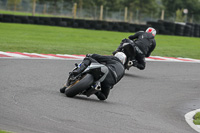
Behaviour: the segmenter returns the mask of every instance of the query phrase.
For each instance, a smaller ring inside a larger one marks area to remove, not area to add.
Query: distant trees
[[[62,9],[66,9],[70,7],[72,8],[73,7],[73,3],[77,3],[77,8],[81,14],[82,9],[89,9],[87,10],[99,9],[102,4],[103,6],[105,11],[124,11],[125,7],[127,7],[130,18],[132,16],[136,16],[141,17],[141,14],[145,14],[150,17],[152,17],[156,16],[157,19],[161,14],[161,10],[165,10],[165,18],[172,17],[170,16],[177,17],[187,17],[186,20],[196,19],[200,21],[200,0],[36,0],[36,2],[40,4],[44,4],[44,9],[46,8],[45,5],[48,3],[50,3],[48,7],[48,11],[50,11],[53,13],[59,13]],[[22,2],[28,3],[28,2],[32,4],[33,0],[0,0],[4,3],[6,2],[10,10],[16,10],[21,7],[18,5]],[[183,14],[184,9],[188,10],[187,14]]]
[[[21,0],[8,0],[7,3],[8,7],[12,10],[16,11],[18,7],[18,6],[21,2]]]
[[[183,9],[187,9],[188,10],[187,17],[188,15],[188,20],[191,20],[193,17],[193,15],[197,15],[196,19],[200,19],[199,17],[200,11],[200,1],[198,0],[162,0],[162,3],[167,13],[166,14],[167,16],[171,16],[173,13],[178,12],[180,12],[177,10],[182,10],[183,12]],[[183,13],[182,11],[182,15],[184,15]],[[179,13],[178,13],[179,15],[181,14]]]

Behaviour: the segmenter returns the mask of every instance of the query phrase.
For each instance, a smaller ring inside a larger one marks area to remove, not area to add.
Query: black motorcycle
[[[114,55],[118,52],[123,52],[127,57],[126,62],[124,64],[125,69],[129,70],[129,68],[133,66],[133,60],[135,60],[136,53],[135,51],[134,42],[132,40],[128,39],[123,39],[117,51],[113,52],[113,56]]]
[[[60,91],[61,93],[65,93],[67,97],[73,97],[77,95],[85,95],[88,97],[97,92],[101,90],[100,82],[101,82],[104,80],[108,73],[108,68],[104,65],[97,62],[92,62],[84,71],[79,74],[75,76],[74,75],[73,73],[70,73],[66,84],[62,89],[61,87]],[[73,70],[77,69],[79,68],[81,64],[75,64],[76,66]]]

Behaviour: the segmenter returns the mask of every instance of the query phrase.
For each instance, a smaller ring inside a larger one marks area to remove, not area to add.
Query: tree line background
[[[164,19],[169,21],[188,22],[200,23],[200,0],[0,0],[0,9],[3,10],[30,12],[32,9],[33,2],[36,1],[36,12],[43,14],[65,15],[71,17],[73,13],[74,3],[77,3],[77,17],[79,18],[98,19],[100,12],[100,6],[103,5],[103,16],[104,20],[110,20],[123,21],[125,11],[125,7],[127,7],[128,15],[128,21],[133,22],[140,23],[148,21],[158,21],[161,17],[162,11],[164,11]]]

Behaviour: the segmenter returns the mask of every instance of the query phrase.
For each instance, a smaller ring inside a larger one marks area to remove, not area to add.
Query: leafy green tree
[[[51,3],[49,9],[48,10],[52,13],[59,13],[61,9],[62,6],[59,4],[63,2],[63,0],[47,0],[43,1],[45,0],[40,0],[41,2],[46,3],[46,2]]]
[[[16,11],[21,2],[21,0],[8,0],[7,3],[8,8],[12,10]]]
[[[200,1],[198,0],[162,0],[162,2],[164,6],[166,11],[166,15],[168,16],[172,16],[178,9],[188,9],[188,18],[191,18],[193,14],[200,14]]]
[[[157,2],[155,1],[157,0],[133,0],[135,1],[131,0],[124,0],[123,5],[128,7],[129,8],[131,9],[129,10],[141,10],[143,12],[156,11],[158,6]]]
[[[133,0],[135,1],[131,0],[124,0],[123,3],[123,5],[128,7],[129,11],[129,17],[131,21],[133,15],[133,13],[135,17],[134,20],[135,18],[138,22],[140,20],[142,15],[144,16],[142,17],[149,17],[149,18],[153,16],[157,16],[160,11],[160,7],[156,0]]]
[[[185,16],[183,14],[183,9],[178,9],[176,12],[176,22],[185,22]]]

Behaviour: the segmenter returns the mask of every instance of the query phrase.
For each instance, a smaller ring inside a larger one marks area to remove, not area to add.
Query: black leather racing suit
[[[136,51],[136,55],[135,59],[137,60],[137,63],[134,65],[141,70],[145,69],[146,64],[145,59],[145,57],[149,57],[151,53],[155,48],[156,46],[156,42],[153,35],[151,33],[143,32],[145,31],[140,31],[138,32],[133,35],[129,36],[130,41],[135,39],[134,44],[135,42],[134,46]]]
[[[89,65],[93,59],[98,62],[102,64],[103,64],[108,67],[109,71],[104,81],[102,82],[101,83],[101,91],[96,93],[96,96],[101,100],[106,100],[109,94],[111,88],[112,89],[115,84],[119,82],[124,75],[125,71],[124,65],[121,62],[117,57],[113,56],[104,56],[96,54],[89,54],[85,59],[84,57],[83,63],[82,61],[81,66],[85,66],[85,67]]]

